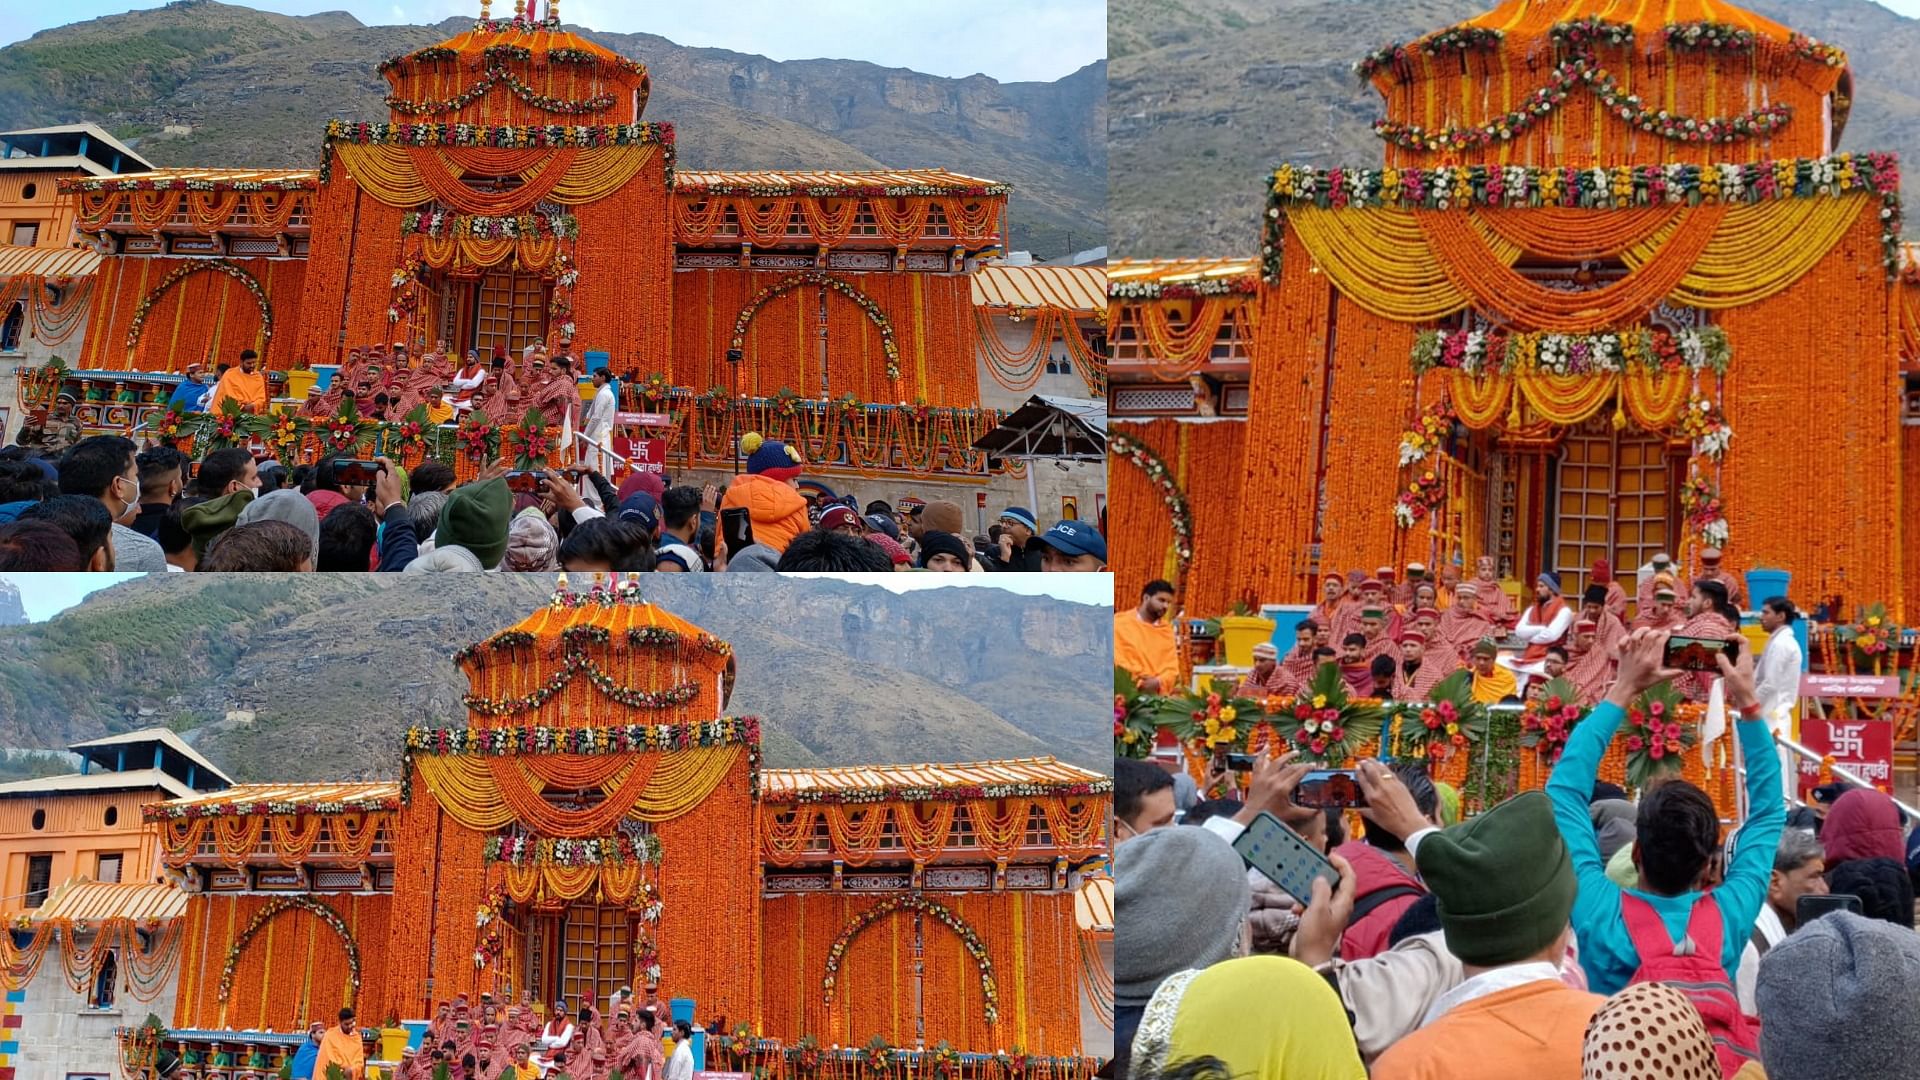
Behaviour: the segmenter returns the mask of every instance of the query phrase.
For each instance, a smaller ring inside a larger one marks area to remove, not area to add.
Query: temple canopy
[[[560,26],[557,2],[549,0],[546,17],[537,16],[536,6],[517,2],[511,19],[493,19],[486,3],[472,29],[437,44],[386,60],[377,69],[393,87],[387,101],[394,123],[541,124],[634,123],[643,115],[651,87],[646,67]]]

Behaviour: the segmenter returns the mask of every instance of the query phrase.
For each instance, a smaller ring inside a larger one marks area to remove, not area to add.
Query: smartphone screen
[[[1316,877],[1324,878],[1331,887],[1338,887],[1339,875],[1330,862],[1290,828],[1270,813],[1261,812],[1232,845],[1248,863],[1292,896],[1304,903],[1311,897],[1311,882]]]
[[[733,507],[721,509],[720,514],[722,536],[727,547],[729,559],[753,543],[753,537],[749,512],[746,508]]]
[[[510,491],[526,494],[539,494],[547,474],[543,471],[532,470],[530,471],[514,471],[506,473],[506,480]]]
[[[379,468],[377,462],[363,459],[336,459],[333,469],[336,481],[343,486],[368,486],[373,484]]]
[[[1321,770],[1308,773],[1301,781],[1294,792],[1293,801],[1299,806],[1321,808],[1333,807],[1338,808],[1363,807],[1367,805],[1365,794],[1358,782],[1356,773],[1352,770]]]
[[[1821,895],[1802,895],[1796,902],[1796,926],[1805,926],[1812,920],[1833,911],[1845,910],[1857,914],[1862,914],[1862,905],[1859,897],[1851,894],[1825,894]]]
[[[1665,666],[1681,670],[1703,672],[1718,672],[1719,668],[1715,658],[1715,654],[1724,653],[1730,661],[1737,660],[1739,650],[1738,639],[1710,639],[1674,636],[1667,640],[1663,657]]]
[[[1251,772],[1255,760],[1254,755],[1241,753],[1230,753],[1225,756],[1225,767],[1231,771],[1238,772]]]

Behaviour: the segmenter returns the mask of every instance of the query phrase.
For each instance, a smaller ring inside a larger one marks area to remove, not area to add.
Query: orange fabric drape
[[[619,759],[626,771],[618,786],[607,793],[601,802],[585,810],[564,810],[546,801],[541,795],[537,777],[523,757],[488,757],[486,761],[503,799],[513,811],[521,824],[539,834],[559,838],[581,838],[609,834],[617,823],[629,815],[663,756],[657,752]]]
[[[1674,223],[1684,209],[1680,204],[1605,211],[1560,207],[1476,208],[1469,212],[1470,223],[1528,252],[1558,260],[1573,261],[1613,257]]]
[[[532,206],[548,195],[565,176],[580,151],[573,148],[543,149],[534,166],[518,173],[522,185],[498,192],[485,192],[465,184],[461,178],[465,168],[463,148],[408,147],[408,155],[421,181],[442,203],[466,213],[488,215],[504,215],[518,212]]]
[[[1520,328],[1580,333],[1636,322],[1668,295],[1695,264],[1727,210],[1723,204],[1705,204],[1688,209],[1656,258],[1620,280],[1598,289],[1572,292],[1543,287],[1507,265],[1493,253],[1465,215],[1449,211],[1412,210],[1412,215],[1450,282],[1486,309],[1500,311]]]

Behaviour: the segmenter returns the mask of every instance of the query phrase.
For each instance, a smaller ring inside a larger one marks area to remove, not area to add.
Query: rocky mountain
[[[11,626],[24,624],[28,621],[17,586],[10,581],[0,580],[0,626]]]
[[[1112,250],[1117,257],[1257,254],[1263,176],[1278,161],[1355,166],[1378,165],[1382,145],[1368,125],[1383,112],[1378,93],[1351,74],[1351,63],[1383,43],[1405,41],[1492,8],[1490,0],[1112,0],[1109,9]],[[1853,109],[1839,149],[1912,152],[1920,148],[1920,68],[1909,59],[1920,47],[1920,20],[1905,18],[1870,0],[1744,0],[1744,7],[1848,51],[1856,83]],[[1920,195],[1920,184],[1909,178],[1906,195]]]
[[[455,650],[516,622],[544,602],[553,585],[546,575],[441,578],[429,592],[416,581],[372,576],[151,576],[103,590],[44,624],[0,629],[0,746],[60,748],[71,742],[140,727],[169,725],[239,779],[303,780],[390,778],[397,771],[397,735],[409,725],[461,724],[466,681],[449,660]],[[1093,768],[1105,761],[1102,703],[1112,651],[1105,609],[972,587],[897,594],[832,580],[662,575],[645,581],[648,598],[733,643],[739,678],[727,712],[763,718],[767,762],[775,766],[970,760],[1049,754]]]
[[[1104,60],[1051,83],[1002,83],[980,74],[957,80],[845,59],[780,62],[725,50],[684,48],[662,37],[568,27],[649,66],[654,88],[646,118],[675,122],[681,167],[712,169],[851,169],[940,167],[1012,183],[1011,246],[1050,256],[1106,242],[1106,66]],[[437,43],[471,27],[471,19],[450,18],[435,26],[366,26],[344,11],[290,17],[207,0],[177,0],[164,6],[62,26],[0,50],[0,128],[23,128],[87,120],[99,123],[162,166],[312,167],[317,164],[322,126],[327,119],[386,120],[386,84],[374,71],[383,58]]]

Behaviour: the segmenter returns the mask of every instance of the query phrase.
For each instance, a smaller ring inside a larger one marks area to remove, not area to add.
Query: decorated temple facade
[[[467,33],[380,64],[390,88],[386,121],[328,123],[315,169],[170,169],[62,182],[80,229],[100,250],[86,337],[64,354],[69,369],[98,384],[123,371],[134,384],[135,421],[156,420],[186,364],[230,362],[251,347],[268,370],[291,373],[277,395],[298,409],[314,391],[326,416],[367,385],[437,387],[469,351],[511,358],[483,411],[496,426],[518,424],[532,407],[553,416],[574,388],[527,369],[522,350],[538,341],[621,378],[623,436],[662,440],[669,468],[731,470],[735,436],[752,429],[802,448],[812,473],[1023,489],[1022,469],[969,449],[1001,415],[983,404],[983,380],[1017,385],[1038,367],[1097,397],[1105,379],[1095,310],[1074,307],[1084,282],[1042,302],[975,302],[974,272],[1005,246],[1008,185],[947,170],[738,172],[677,169],[673,124],[643,119],[650,87],[647,68],[562,27],[554,7],[517,6],[511,19],[482,16]],[[1038,316],[1016,344],[980,351],[980,321],[1026,306]],[[57,392],[64,381],[50,374],[23,394],[30,403]]]
[[[1680,3],[1633,16],[1584,0],[1509,0],[1490,12],[1361,59],[1356,69],[1385,99],[1382,163],[1335,170],[1283,164],[1266,179],[1262,232],[1245,259],[1120,261],[1110,269],[1114,413],[1117,595],[1130,598],[1150,578],[1175,580],[1190,614],[1224,614],[1236,604],[1311,604],[1325,575],[1416,562],[1469,575],[1483,555],[1511,582],[1557,571],[1567,594],[1578,595],[1596,558],[1628,576],[1666,550],[1692,575],[1704,548],[1719,547],[1732,571],[1785,570],[1803,608],[1837,596],[1848,615],[1880,602],[1897,620],[1920,609],[1911,538],[1920,444],[1920,349],[1913,344],[1914,276],[1902,268],[1898,169],[1891,154],[1838,152],[1852,81],[1843,51],[1726,4]]]
[[[662,1001],[691,999],[697,1020],[736,1034],[735,1058],[785,1070],[797,1056],[873,1042],[914,1054],[944,1045],[986,1070],[996,1055],[1025,1054],[1063,1077],[1089,1071],[1112,1037],[1100,1024],[1112,917],[1079,918],[1104,856],[1111,780],[1049,758],[954,764],[770,770],[761,764],[759,721],[725,714],[735,662],[728,644],[641,600],[635,584],[558,592],[547,608],[455,656],[470,681],[467,726],[409,730],[397,782],[235,785],[148,802],[143,813],[179,909],[124,889],[89,900],[143,913],[46,917],[4,939],[0,983],[27,994],[64,969],[73,987],[115,982],[170,1029],[160,1044],[129,1029],[124,1048],[137,1075],[153,1052],[185,1054],[199,1077],[253,1060],[270,1073],[309,1021],[352,1003],[369,1029],[386,1020],[426,1019],[453,997],[600,1003],[623,985]]]

